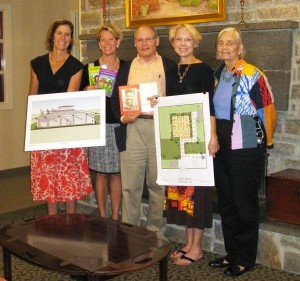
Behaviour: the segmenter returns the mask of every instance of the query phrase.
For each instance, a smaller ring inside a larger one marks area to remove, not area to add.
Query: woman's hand
[[[211,136],[210,141],[208,145],[209,154],[213,157],[217,156],[215,155],[218,151],[220,147],[219,144],[217,135],[216,130],[216,120],[215,116],[210,116],[211,130]]]
[[[214,157],[217,155],[215,155],[218,151],[220,147],[219,145],[218,138],[216,137],[211,137],[210,141],[208,145],[209,155],[212,155],[210,156]]]
[[[90,85],[86,87],[85,90],[95,90],[99,89],[99,86],[97,85],[91,85],[90,87]]]

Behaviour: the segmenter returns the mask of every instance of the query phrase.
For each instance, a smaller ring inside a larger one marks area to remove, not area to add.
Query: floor
[[[231,280],[246,281],[300,281],[300,276],[298,276],[281,271],[279,271],[259,265],[254,270],[249,272],[238,278],[231,278],[223,276],[223,269],[211,270],[207,264],[210,259],[215,258],[214,254],[205,252],[204,258],[200,261],[188,266],[177,266],[168,261],[168,281],[227,281]],[[67,275],[45,269],[23,261],[18,258],[13,256],[12,261],[12,267],[13,281],[74,281],[74,279]],[[145,269],[134,273],[126,274],[110,279],[112,281],[159,281],[159,275],[158,266],[152,266],[151,268]],[[3,276],[3,267],[2,260],[0,260],[0,276]],[[2,252],[0,247],[0,255]]]
[[[4,213],[23,209],[33,207],[41,204],[39,203],[33,203],[30,191],[30,186],[29,169],[23,169],[18,169],[0,173],[0,201],[1,199],[0,208],[0,214]]]
[[[46,214],[46,205],[33,203],[30,192],[29,170],[22,170],[17,173],[6,172],[6,173],[0,172],[0,228],[9,223],[41,214]],[[208,267],[207,262],[217,256],[215,253],[205,252],[203,259],[189,266],[175,266],[170,260],[168,265],[169,269],[168,278],[169,281],[196,281],[205,280],[209,281],[228,280],[232,280],[223,275],[223,270],[213,270]],[[41,268],[23,261],[14,256],[12,260],[13,268],[13,281],[62,281],[73,280],[68,276],[47,270]],[[291,274],[283,271],[277,270],[259,265],[254,270],[238,278],[239,281],[300,281],[300,275]],[[112,281],[158,281],[158,267],[154,266],[142,271],[113,278]],[[0,276],[3,276],[3,265],[1,257],[0,260]],[[177,248],[181,248],[180,244],[172,242],[172,247]],[[0,256],[2,256],[2,250],[0,246]]]

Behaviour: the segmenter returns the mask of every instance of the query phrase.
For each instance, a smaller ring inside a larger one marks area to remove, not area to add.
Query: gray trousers
[[[146,183],[149,193],[149,209],[147,223],[147,227],[149,230],[158,231],[161,226],[163,210],[164,192],[166,187],[156,184],[157,176],[157,172],[156,153],[154,131],[154,123],[152,119],[137,119],[136,122],[127,125],[127,130],[126,151],[121,152],[120,157],[121,162],[122,200],[122,221],[139,226],[140,224],[140,216],[141,202],[145,179],[146,175]]]

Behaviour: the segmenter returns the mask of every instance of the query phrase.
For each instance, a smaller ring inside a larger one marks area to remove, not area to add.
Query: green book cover
[[[99,84],[99,76],[100,66],[89,66],[88,68],[89,78],[89,82],[90,86],[94,86]]]

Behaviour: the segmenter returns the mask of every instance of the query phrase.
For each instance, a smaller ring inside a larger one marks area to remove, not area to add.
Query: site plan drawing
[[[207,149],[210,138],[210,124],[209,101],[208,93],[204,94],[199,94],[192,94],[186,95],[165,97],[159,98],[158,106],[156,106],[154,110],[155,134],[158,174],[157,182],[162,185],[195,186],[214,186],[213,162],[212,158],[209,154]]]
[[[105,145],[105,89],[98,90],[75,92],[57,93],[41,95],[32,95],[28,97],[25,144],[25,151],[81,147],[100,146]]]

